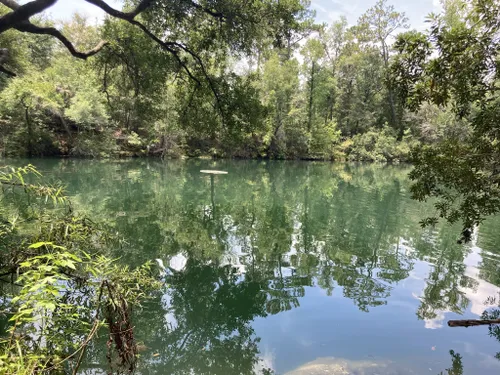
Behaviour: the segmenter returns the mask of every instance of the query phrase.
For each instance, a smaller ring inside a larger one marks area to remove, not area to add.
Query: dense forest
[[[272,9],[261,9],[266,20],[255,20],[256,14],[240,15],[228,5],[221,4],[221,12],[212,14],[181,1],[159,22],[147,13],[140,15],[142,23],[153,31],[166,27],[174,42],[160,44],[136,25],[111,16],[96,25],[77,13],[70,21],[59,22],[39,16],[32,18],[33,23],[56,27],[72,45],[72,55],[64,43],[50,35],[40,35],[8,30],[0,35],[0,45],[10,52],[3,60],[0,85],[0,153],[6,155],[98,157],[152,155],[165,157],[200,156],[253,158],[350,160],[369,161],[408,161],[411,147],[435,142],[453,134],[462,134],[468,131],[468,121],[456,122],[450,107],[427,104],[414,113],[404,107],[391,65],[397,58],[396,36],[410,27],[407,18],[383,0],[368,9],[355,25],[349,25],[344,17],[330,24],[315,24],[315,16],[306,0],[289,0]],[[443,27],[464,20],[456,10],[461,1],[446,1],[444,14],[439,20]],[[80,59],[74,54],[91,50],[90,56]],[[11,9],[2,5],[3,15]]]

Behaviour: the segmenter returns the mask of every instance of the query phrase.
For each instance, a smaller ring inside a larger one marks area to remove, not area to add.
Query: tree
[[[99,43],[95,48],[87,52],[80,52],[76,50],[74,46],[60,31],[53,27],[49,26],[45,26],[41,27],[34,24],[29,19],[35,16],[54,5],[59,0],[35,0],[23,5],[19,5],[17,1],[13,0],[2,0],[0,3],[11,10],[0,18],[0,33],[13,29],[24,32],[41,35],[49,35],[57,39],[67,48],[70,53],[79,58],[85,59],[100,51],[106,43],[104,42]],[[144,5],[139,5],[134,12],[127,14],[121,14],[124,18],[128,17],[132,19],[143,10]],[[108,12],[113,10],[102,1],[93,1],[89,0],[88,2],[93,3]],[[150,2],[152,1],[144,1],[143,3]]]
[[[329,68],[327,67],[331,74],[327,80],[329,90],[326,99],[324,112],[325,122],[334,120],[334,110],[337,93],[336,86],[337,70],[340,58],[348,38],[348,27],[347,20],[344,16],[338,21],[334,22],[329,28],[324,28],[320,29],[320,39],[323,45]]]
[[[97,132],[106,131],[106,140],[117,143],[126,155],[164,154],[166,144],[178,154],[185,152],[179,148],[187,144],[188,153],[210,153],[220,155],[258,156],[262,150],[264,108],[261,104],[255,84],[256,77],[250,73],[245,76],[235,73],[233,61],[246,57],[258,48],[268,51],[276,41],[281,41],[290,54],[301,39],[309,32],[313,17],[306,1],[294,0],[278,3],[267,1],[252,5],[236,0],[190,2],[134,1],[125,2],[125,11],[114,10],[104,1],[87,1],[103,10],[108,16],[102,26],[89,27],[81,16],[57,29],[51,23],[36,16],[55,3],[38,0],[24,6],[12,1],[3,2],[4,8],[12,10],[1,19],[5,31],[0,36],[47,35],[58,39],[73,56],[82,59],[92,58],[89,75],[97,75],[97,81],[90,79],[96,91],[105,94],[107,125],[94,124]],[[71,100],[78,101],[78,111],[62,111],[62,118],[68,122],[70,130],[74,129],[68,120],[79,119],[91,112],[87,105],[102,97],[93,93],[72,91]],[[60,153],[97,156],[103,154],[102,149],[92,150],[75,135],[75,142],[64,141],[70,147],[59,147]],[[15,74],[24,74],[16,62],[16,50],[11,43],[6,43],[11,60],[6,53],[4,68]],[[61,46],[55,44],[47,57],[49,61],[55,54],[60,59]],[[176,136],[168,140],[163,130],[158,135],[158,129],[175,129]],[[87,124],[97,117],[88,116]],[[164,118],[170,118],[167,126]]]
[[[296,59],[282,61],[276,52],[268,60],[264,66],[261,82],[261,94],[265,104],[270,107],[268,118],[269,130],[267,144],[268,142],[268,155],[274,157],[284,157],[287,151],[292,152],[294,150],[287,150],[286,142],[294,138],[294,145],[300,147],[306,145],[305,137],[297,132],[291,133],[297,128],[292,126],[293,116],[297,114],[290,111],[290,98],[298,93],[299,87],[299,79],[298,75],[299,69],[298,63]]]
[[[317,72],[320,68],[320,60],[323,56],[324,50],[319,40],[315,38],[312,38],[307,40],[307,41],[301,52],[304,57],[304,67],[306,72],[308,91],[308,109],[307,129],[310,134],[312,129],[315,83]]]
[[[377,44],[380,50],[386,72],[388,72],[390,53],[389,40],[395,31],[402,28],[408,28],[408,19],[404,13],[396,12],[394,6],[387,5],[386,0],[379,0],[374,7],[371,8],[362,15],[358,22],[358,29],[359,37],[362,42],[371,42]],[[396,106],[393,89],[388,80],[388,100],[390,108],[391,124],[395,128],[399,126],[399,139],[402,139],[404,129],[400,126],[397,114]]]
[[[116,10],[102,0],[84,0],[103,10],[108,16],[125,21],[135,26],[170,53],[174,55],[181,65],[185,65],[179,55],[182,50],[200,63],[199,58],[184,42],[172,41],[165,41],[155,35],[152,30],[160,32],[164,35],[170,34],[173,40],[177,36],[182,36],[181,23],[193,24],[195,17],[202,26],[199,30],[203,32],[219,30],[216,34],[229,43],[232,48],[242,50],[249,49],[256,37],[258,31],[276,32],[276,36],[292,33],[295,23],[290,23],[278,30],[273,30],[269,27],[258,28],[265,25],[262,15],[266,14],[268,18],[277,17],[277,21],[286,18],[296,21],[294,12],[302,12],[308,5],[292,1],[276,10],[271,2],[265,2],[256,7],[244,6],[237,1],[231,0],[223,0],[215,4],[203,2],[182,2],[171,4],[170,2],[146,0],[137,1],[131,11],[127,12]],[[102,41],[92,50],[88,52],[78,52],[73,44],[61,32],[54,28],[37,26],[31,23],[30,18],[46,10],[55,4],[59,0],[35,0],[21,6],[15,0],[2,0],[1,3],[12,10],[0,18],[0,33],[13,28],[22,32],[50,35],[61,41],[71,54],[76,57],[85,59],[97,53],[110,42]],[[177,21],[175,25],[171,24],[174,18]],[[216,42],[212,37],[212,43]]]
[[[58,1],[36,0],[24,5],[8,0],[0,3],[4,31],[0,33],[0,42],[5,49],[1,58],[0,86],[5,100],[1,119],[7,125],[1,128],[3,154],[16,155],[142,156],[153,155],[173,157],[209,155],[215,157],[334,159],[367,160],[407,160],[410,145],[417,139],[422,142],[437,139],[449,131],[459,132],[461,127],[450,126],[444,116],[433,117],[437,112],[427,112],[422,118],[402,115],[402,101],[392,101],[393,94],[404,95],[387,81],[392,36],[398,26],[405,26],[405,17],[382,1],[361,17],[358,26],[349,28],[344,18],[331,25],[314,25],[308,0],[265,1],[249,4],[241,0],[157,1],[126,1],[123,10],[113,9],[105,1],[87,0],[89,4],[100,8],[108,15],[102,24],[90,26],[84,17],[77,15],[70,22],[59,23],[45,17],[43,11]],[[10,95],[22,90],[26,82],[34,86],[38,102],[29,109],[30,127],[27,124],[24,108],[10,99]],[[294,56],[300,45],[305,64],[299,64]],[[58,99],[58,106],[44,104],[50,94]],[[36,88],[47,87],[43,96]],[[393,109],[398,117],[397,125],[393,120]],[[407,75],[406,65],[400,71]]]
[[[498,127],[499,105],[498,86],[499,82],[497,61],[500,45],[498,41],[500,6],[497,2],[489,0],[473,1],[466,17],[459,21],[455,17],[451,23],[443,16],[431,15],[432,26],[428,35],[416,34],[403,34],[397,41],[398,56],[393,67],[394,75],[393,82],[403,94],[404,103],[409,109],[416,110],[426,101],[439,105],[450,105],[458,121],[465,119],[471,123],[471,133],[444,139],[436,144],[422,146],[414,152],[415,168],[409,177],[416,182],[412,188],[413,197],[421,201],[433,197],[438,198],[436,205],[437,215],[451,222],[462,221],[465,237],[470,237],[472,227],[480,223],[485,217],[500,212],[500,177],[498,167],[500,160],[498,144]],[[423,225],[437,222],[437,216],[423,220]],[[412,67],[409,74],[404,74],[408,67]]]
[[[209,50],[222,44],[229,49],[241,52],[249,51],[254,47],[257,40],[271,35],[277,39],[285,37],[290,40],[295,27],[299,27],[295,15],[303,13],[306,5],[297,0],[293,0],[278,6],[269,0],[254,6],[246,5],[238,0],[222,0],[216,3],[206,2],[184,1],[174,2],[145,0],[137,1],[129,12],[114,9],[102,0],[85,0],[103,10],[109,17],[127,22],[140,30],[166,52],[172,55],[189,77],[200,84],[200,79],[196,77],[197,73],[206,81],[217,99],[219,94],[215,89],[204,63],[200,56],[201,50]],[[0,18],[0,33],[13,28],[19,31],[36,34],[49,35],[59,40],[73,56],[83,59],[95,55],[111,42],[102,40],[98,45],[88,52],[77,51],[73,43],[56,28],[49,26],[39,26],[32,23],[29,19],[53,6],[58,0],[35,0],[21,6],[15,0],[5,0],[0,3],[13,10]],[[165,40],[157,35],[168,35],[170,40]],[[192,63],[196,68],[197,72],[188,66]]]
[[[108,117],[105,105],[105,96],[99,89],[98,79],[95,69],[81,61],[75,61],[66,54],[56,54],[50,57],[50,65],[46,67],[42,65],[34,65],[32,58],[29,64],[25,64],[25,71],[22,75],[10,80],[4,90],[0,92],[0,105],[5,120],[6,130],[10,132],[11,149],[9,151],[14,155],[25,150],[28,156],[57,154],[78,148],[82,149],[86,135],[98,129],[102,133],[108,124]],[[75,129],[79,131],[78,140],[73,134]]]

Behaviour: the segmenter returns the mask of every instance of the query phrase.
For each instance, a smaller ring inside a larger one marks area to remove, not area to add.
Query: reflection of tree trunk
[[[311,70],[310,87],[309,102],[308,121],[308,130],[309,134],[311,132],[312,120],[312,115],[313,99],[314,83],[314,79],[315,61],[313,61],[312,64]]]
[[[255,269],[255,254],[254,252],[255,248],[253,245],[253,238],[250,236],[252,235],[256,217],[255,212],[255,198],[253,194],[251,199],[252,203],[252,217],[250,225],[250,231],[249,235],[250,239],[250,243],[252,258],[252,270],[254,273]]]
[[[309,166],[307,166],[307,172],[306,184],[304,192],[304,214],[303,227],[304,249],[305,253],[308,253],[309,249],[309,244],[308,223],[309,199]]]
[[[396,260],[398,260],[399,262],[400,256],[399,250],[400,248],[400,244],[401,238],[399,234],[398,237],[396,249],[396,252],[395,257],[396,255]]]
[[[375,241],[373,250],[372,255],[371,263],[371,267],[369,270],[370,276],[373,269],[377,266],[378,260],[378,251],[380,247],[382,236],[386,231],[389,225],[389,216],[391,207],[393,207],[393,202],[396,196],[395,194],[390,194],[390,199],[385,206],[384,204],[385,209],[383,214],[383,218],[379,221],[381,224],[376,241]],[[395,188],[396,191],[399,195],[399,188]],[[395,206],[397,205],[397,201],[394,205]]]
[[[169,356],[171,357],[166,360],[167,364],[174,359],[178,354],[180,352],[184,349],[184,347],[188,340],[194,332],[194,330],[190,330],[185,336],[179,347],[178,345],[174,351],[173,350],[173,355]]]
[[[282,264],[281,253],[278,257],[278,261],[277,259],[278,265],[278,270],[279,278],[282,284],[283,284],[283,279],[282,268]]]
[[[210,175],[211,187],[211,195],[212,213],[212,218],[215,219],[215,208],[214,191],[214,175],[212,174]]]

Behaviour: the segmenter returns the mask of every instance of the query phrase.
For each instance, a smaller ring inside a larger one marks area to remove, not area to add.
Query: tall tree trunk
[[[267,156],[268,158],[272,156],[274,157],[278,155],[279,147],[278,132],[279,132],[282,125],[281,106],[279,100],[276,105],[275,127],[272,135],[270,143],[267,149]]]
[[[29,107],[25,105],[25,117],[27,128],[27,151],[28,157],[32,157],[33,155],[32,143],[33,133],[32,124],[29,113]]]
[[[390,110],[391,120],[391,126],[396,129],[397,125],[397,117],[395,105],[393,89],[391,84],[386,82],[388,91],[389,99]],[[385,72],[384,73],[387,77],[389,68],[389,54],[388,47],[383,39],[382,44],[382,52],[384,63]],[[398,126],[399,132],[398,136],[398,140],[402,140],[401,128],[402,127]]]
[[[395,105],[394,101],[394,97],[392,89],[393,88],[389,85],[388,84],[389,101],[391,113],[391,120],[392,124],[391,124],[395,129],[397,125],[397,117]],[[402,136],[402,134],[401,134],[399,135],[398,136],[398,140],[401,140],[400,135]],[[401,125],[397,127],[400,129],[399,133],[400,132],[401,133]]]
[[[291,59],[292,51],[291,52],[292,47],[291,42],[291,37],[290,37],[288,38],[287,39],[287,52],[286,59],[287,61]]]
[[[312,125],[313,103],[313,99],[314,83],[314,79],[315,61],[313,61],[312,64],[311,71],[310,86],[309,101],[308,122],[308,131],[310,134]]]
[[[329,107],[328,120],[333,121],[334,108],[335,102],[335,86],[336,85],[332,84],[329,95]],[[335,77],[336,73],[336,66],[334,62],[332,70],[332,82],[334,82]]]
[[[261,64],[261,58],[262,60],[261,52],[260,48],[258,48],[257,55],[257,75],[260,76]]]

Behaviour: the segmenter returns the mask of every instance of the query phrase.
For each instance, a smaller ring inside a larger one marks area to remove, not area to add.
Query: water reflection
[[[221,162],[179,162],[129,161],[125,162],[41,161],[39,167],[52,177],[65,181],[78,207],[105,222],[126,239],[120,249],[110,249],[125,262],[136,264],[160,258],[170,269],[166,277],[167,289],[147,304],[136,317],[136,325],[146,348],[141,374],[247,374],[291,371],[320,357],[354,357],[364,351],[376,351],[392,360],[406,361],[405,374],[428,372],[435,373],[460,374],[462,342],[482,349],[495,345],[495,341],[487,342],[486,332],[473,329],[457,333],[443,329],[443,321],[454,314],[481,314],[488,295],[497,293],[500,285],[500,262],[498,218],[487,221],[478,228],[473,244],[457,245],[459,227],[442,226],[422,231],[418,222],[433,208],[408,199],[407,167],[357,166],[307,163]],[[277,340],[290,352],[297,349],[284,341],[285,333],[272,327],[275,338],[267,338],[266,329],[259,334],[256,327],[278,319],[300,319],[300,324],[311,324],[311,332],[334,325],[338,339],[350,337],[346,329],[337,325],[351,320],[353,304],[360,313],[351,329],[360,339],[345,342],[346,349],[333,338],[321,337],[324,343],[311,343],[311,353],[303,351],[294,358],[283,358],[277,346],[273,346],[275,361],[263,359],[261,337],[268,341]],[[431,352],[435,338],[425,328],[441,328],[447,347]],[[307,311],[308,304],[321,298],[317,319],[304,317],[295,311]],[[212,168],[227,170],[229,174],[211,180],[198,171]],[[478,366],[464,354],[464,365],[476,372]],[[376,336],[386,348],[367,349]],[[411,333],[413,345],[394,342]],[[497,373],[499,367],[481,368],[482,374]],[[451,368],[449,352],[454,346]],[[384,358],[367,362],[381,363]],[[488,358],[498,351],[494,347]]]
[[[285,374],[286,375],[322,375],[326,374],[339,375],[351,374],[362,375],[409,375],[414,373],[407,369],[401,369],[395,364],[388,361],[362,360],[355,361],[339,358],[328,358],[320,358],[305,364],[294,370]]]
[[[440,373],[440,375],[463,375],[463,369],[462,358],[460,354],[456,353],[452,350],[450,350],[451,361],[452,363],[451,367]]]
[[[256,317],[265,315],[265,296],[262,292],[262,286],[258,280],[240,279],[236,273],[232,272],[230,266],[216,267],[201,263],[190,258],[181,272],[175,272],[166,278],[169,286],[167,293],[158,301],[147,306],[146,313],[140,315],[140,326],[148,325],[148,332],[143,333],[147,345],[155,349],[155,359],[148,362],[146,368],[153,373],[184,374],[189,372],[199,374],[222,374],[226,373],[252,374],[258,360],[258,340],[249,322]],[[157,315],[160,303],[164,312],[163,319]]]

